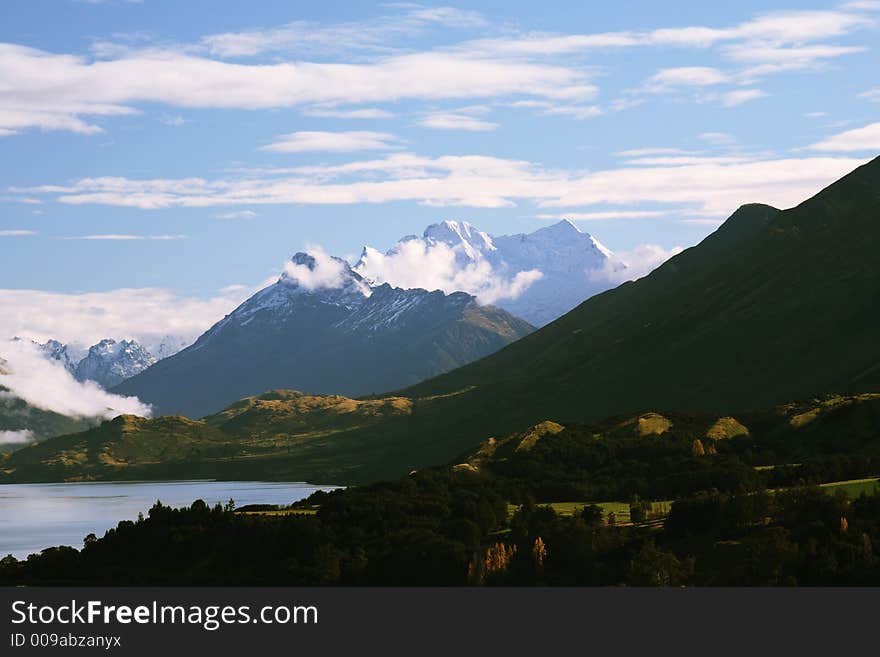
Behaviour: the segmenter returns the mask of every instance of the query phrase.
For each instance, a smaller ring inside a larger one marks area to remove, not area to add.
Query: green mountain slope
[[[880,386],[880,342],[877,338],[880,303],[880,162],[877,158],[793,209],[780,212],[764,205],[743,206],[713,235],[664,264],[649,276],[594,297],[554,323],[487,358],[411,388],[404,393],[417,396],[474,387],[474,392],[457,400],[458,418],[486,414],[501,419],[502,429],[519,427],[549,417],[582,421],[655,407],[694,410],[730,411],[760,407],[832,391],[874,390]]]

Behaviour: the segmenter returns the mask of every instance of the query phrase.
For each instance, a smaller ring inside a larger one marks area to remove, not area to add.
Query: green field
[[[821,485],[821,487],[827,489],[831,492],[842,491],[851,499],[857,498],[863,493],[869,495],[875,492],[880,486],[880,479],[874,478],[861,479],[826,483]]]
[[[539,506],[549,506],[561,516],[572,516],[578,514],[586,506],[593,504],[602,508],[606,519],[610,513],[615,513],[616,524],[622,525],[630,524],[630,502],[614,501],[609,502],[553,502],[545,504],[539,504]],[[654,501],[654,507],[656,511],[661,511],[663,516],[667,515],[672,502],[671,500]],[[509,503],[508,508],[509,517],[520,507]]]

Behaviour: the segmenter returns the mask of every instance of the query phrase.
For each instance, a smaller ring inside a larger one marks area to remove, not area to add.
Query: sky
[[[541,2],[493,1],[444,4],[188,0],[4,0],[0,37],[0,334],[84,341],[168,332],[192,338],[281,271],[286,258],[309,245],[352,259],[365,244],[384,250],[401,237],[448,218],[469,221],[492,234],[526,233],[566,217],[619,253],[668,253],[697,243],[743,203],[758,201],[789,208],[880,152],[880,82],[877,48],[880,31],[880,1],[826,2]]]

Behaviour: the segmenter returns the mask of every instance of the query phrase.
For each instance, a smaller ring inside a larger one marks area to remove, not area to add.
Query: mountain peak
[[[423,238],[426,240],[446,243],[453,247],[458,244],[463,244],[473,248],[493,250],[494,246],[491,237],[468,222],[464,221],[446,220],[439,223],[428,225],[423,234]]]
[[[348,262],[344,259],[328,255],[320,251],[316,251],[312,253],[298,252],[285,264],[284,271],[279,279],[280,283],[292,288],[308,292],[319,290],[341,289],[358,291],[362,296],[369,296],[369,287],[361,275],[354,271]]]
[[[577,234],[581,234],[582,232],[572,220],[566,218],[548,227],[548,230],[558,234],[564,235],[568,234],[572,235]]]
[[[106,338],[89,348],[88,354],[75,366],[74,375],[79,381],[91,380],[96,382],[104,388],[110,388],[151,366],[157,360],[144,347],[134,340],[122,340],[118,342],[113,339]]]

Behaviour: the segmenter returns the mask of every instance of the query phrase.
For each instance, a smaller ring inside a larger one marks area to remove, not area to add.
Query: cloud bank
[[[206,299],[183,296],[171,290],[159,288],[133,288],[78,294],[69,294],[35,290],[0,289],[0,340],[20,335],[40,342],[52,339],[84,346],[92,345],[107,337],[136,339],[150,349],[155,348],[166,335],[177,336],[188,342],[192,341],[256,290],[251,286],[231,286]]]
[[[744,202],[763,202],[779,207],[792,207],[866,161],[856,157],[772,157],[748,155],[689,158],[640,158],[615,167],[588,172],[546,168],[537,163],[482,155],[428,157],[410,153],[398,153],[379,159],[356,160],[336,165],[318,165],[276,169],[263,169],[223,178],[135,179],[119,177],[84,178],[65,185],[48,185],[10,190],[25,197],[46,196],[70,205],[104,205],[145,209],[303,204],[365,204],[411,201],[436,207],[455,206],[482,208],[509,207],[526,200],[542,207],[566,207],[578,212],[596,205],[620,206],[621,211],[645,203],[665,204],[683,216],[727,217]],[[875,126],[867,126],[864,133],[843,135],[835,143],[815,145],[820,150],[855,150],[857,140],[865,149],[865,138],[875,136]],[[708,132],[702,137],[718,142],[731,136]]]
[[[349,268],[346,262],[328,255],[320,246],[309,246],[306,251],[308,255],[313,259],[313,263],[308,264],[294,261],[287,261],[284,266],[284,278],[296,283],[300,287],[309,291],[321,289],[334,289],[343,287],[348,279]],[[364,288],[365,293],[369,292]]]
[[[8,431],[10,430],[0,431],[0,445],[11,445],[26,444],[32,442],[34,439],[34,435],[32,431],[24,429],[26,430]]]
[[[539,270],[520,271],[511,276],[495,270],[489,262],[483,259],[465,263],[458,259],[455,250],[445,243],[430,244],[420,238],[412,238],[399,243],[390,253],[384,254],[370,247],[366,248],[355,270],[366,278],[378,284],[388,283],[396,287],[441,290],[447,293],[464,291],[476,296],[480,303],[490,304],[502,299],[516,299],[533,283],[543,277]]]
[[[22,399],[34,407],[72,417],[94,417],[109,419],[121,414],[131,414],[147,417],[151,415],[151,408],[134,397],[126,397],[110,394],[91,381],[79,382],[58,362],[46,359],[37,346],[25,340],[0,342],[0,351],[5,362],[5,375],[0,376],[0,384],[9,392],[0,392],[1,396],[12,396]]]

